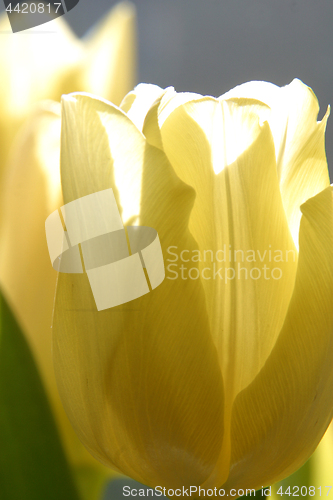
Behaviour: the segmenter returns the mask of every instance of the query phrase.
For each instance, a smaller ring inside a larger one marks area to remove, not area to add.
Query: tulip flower
[[[59,102],[61,94],[76,91],[87,91],[96,93],[118,104],[127,92],[132,88],[134,76],[134,30],[133,26],[134,12],[133,7],[130,3],[124,2],[117,5],[110,12],[90,34],[81,40],[76,37],[62,17],[17,35],[12,35],[7,13],[0,15],[0,30],[9,34],[0,38],[0,67],[1,71],[0,94],[0,106],[2,111],[0,119],[0,174],[4,167],[15,133],[38,101],[49,98]]]
[[[260,488],[282,479],[300,467],[315,449],[332,419],[333,356],[333,188],[329,182],[324,143],[326,116],[317,123],[318,105],[314,92],[297,79],[283,89],[264,82],[250,82],[216,99],[142,84],[125,98],[120,108],[99,98],[79,93],[62,97],[61,173],[64,204],[112,187],[123,224],[153,227],[158,233],[164,257],[166,277],[159,286],[135,300],[98,312],[87,274],[59,273],[53,323],[53,355],[58,387],[67,414],[82,443],[99,461],[149,486],[223,488],[228,494],[231,489]],[[99,217],[106,222],[111,214],[102,212]]]
[[[96,477],[92,480],[93,469],[99,484],[110,473],[93,459],[78,440],[62,408],[55,382],[51,351],[51,324],[57,273],[50,266],[48,252],[45,240],[45,218],[62,203],[60,176],[60,104],[50,101],[36,102],[41,99],[49,98],[60,99],[61,93],[79,89],[97,92],[118,104],[133,84],[134,64],[134,12],[131,3],[121,3],[115,7],[90,36],[83,41],[77,40],[61,18],[37,29],[56,29],[56,33],[42,35],[20,34],[1,37],[0,63],[2,76],[0,97],[2,112],[0,122],[1,168],[7,157],[7,146],[12,148],[1,183],[0,284],[28,338],[51,401],[69,460],[75,466],[87,498],[93,498],[93,493],[89,488],[96,485]],[[2,17],[1,24],[2,28],[9,26],[6,17]],[[20,131],[12,138],[23,121]]]

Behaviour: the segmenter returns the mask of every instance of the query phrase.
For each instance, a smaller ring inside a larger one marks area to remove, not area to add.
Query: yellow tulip
[[[84,498],[91,500],[109,472],[94,460],[78,440],[63,410],[56,386],[51,353],[51,325],[57,274],[51,267],[45,239],[45,221],[48,215],[62,204],[60,176],[60,104],[48,100],[38,104],[39,99],[50,98],[59,99],[63,92],[79,89],[99,93],[118,104],[133,84],[134,72],[134,7],[125,2],[117,5],[85,41],[77,41],[61,18],[38,29],[57,29],[56,33],[42,35],[20,34],[1,37],[0,64],[2,77],[0,85],[0,100],[2,112],[0,119],[0,170],[6,162],[6,170],[1,181],[0,284],[27,336],[48,392],[62,435],[68,458],[75,467],[84,493]],[[1,17],[1,31],[8,23],[5,17]],[[24,123],[14,139],[14,135],[23,121]],[[11,147],[11,153],[7,162],[7,151]]]
[[[59,101],[62,94],[77,91],[86,91],[100,95],[117,104],[132,87],[134,82],[134,9],[131,3],[123,2],[114,7],[110,12],[89,35],[81,40],[76,37],[62,17],[40,26],[18,34],[12,34],[7,14],[3,13],[0,17],[0,31],[8,34],[0,38],[0,69],[1,73],[0,90],[0,107],[2,111],[0,119],[0,176],[4,167],[15,133],[38,101],[48,99]]]
[[[86,274],[59,274],[53,325],[53,354],[58,387],[67,414],[81,441],[99,461],[149,486],[220,488],[262,488],[292,473],[312,454],[332,419],[333,365],[333,189],[329,182],[324,143],[326,118],[317,123],[318,105],[314,92],[298,80],[283,88],[257,81],[236,88],[219,98],[182,93],[142,84],[127,96],[119,108],[103,100],[79,93],[63,97],[61,163],[64,203],[112,187],[124,225],[152,226],[159,233],[166,269],[166,278],[157,288],[133,301],[98,312]]]

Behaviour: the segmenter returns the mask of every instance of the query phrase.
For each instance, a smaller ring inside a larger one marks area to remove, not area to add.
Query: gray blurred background
[[[328,104],[333,104],[333,0],[133,0],[137,10],[138,48],[138,81],[155,83],[163,87],[173,85],[177,91],[190,91],[217,96],[240,83],[256,79],[266,80],[279,85],[285,85],[297,77],[313,88],[320,102],[320,119],[324,113]],[[64,16],[80,37],[97,21],[103,17],[111,6],[118,2],[114,0],[80,0],[77,6]],[[333,175],[333,126],[331,117],[327,132],[327,152],[330,168]],[[4,10],[2,1],[0,10]]]

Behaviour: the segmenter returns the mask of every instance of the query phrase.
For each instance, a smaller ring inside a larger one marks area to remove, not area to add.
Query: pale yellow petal
[[[223,95],[220,99],[227,99],[236,97],[257,99],[267,104],[271,109],[271,114],[267,117],[273,134],[276,152],[277,166],[283,202],[291,231],[296,245],[298,246],[298,239],[299,225],[301,216],[300,205],[310,198],[329,186],[329,178],[325,152],[325,140],[324,136],[329,109],[321,122],[317,122],[319,107],[317,99],[313,91],[296,78],[291,84],[281,88],[266,82],[249,82],[236,87]]]
[[[237,393],[250,384],[264,364],[272,349],[282,326],[293,288],[297,256],[289,231],[282,204],[277,177],[273,142],[268,124],[260,125],[257,110],[261,105],[257,101],[233,100],[221,102],[212,98],[203,99],[182,105],[169,114],[161,129],[164,149],[178,176],[195,189],[196,201],[190,217],[189,228],[199,246],[201,257],[199,264],[200,276],[204,290],[212,335],[218,352],[226,390],[226,430],[224,444],[219,463],[206,484],[208,488],[225,480],[230,451],[229,430],[232,403]]]
[[[133,91],[126,95],[120,107],[137,127],[143,133],[150,144],[163,150],[162,138],[160,131],[160,126],[173,109],[186,102],[195,98],[201,98],[202,96],[190,93],[176,93],[173,87],[162,89],[156,85],[148,84],[139,84]]]
[[[6,13],[2,14],[0,21],[0,29],[4,34],[0,40],[0,65],[1,69],[0,94],[0,105],[2,112],[0,119],[0,169],[3,169],[14,136],[19,127],[36,102],[45,99],[53,99],[59,101],[62,94],[77,91],[86,91],[96,93],[118,104],[126,93],[133,87],[136,69],[135,60],[135,8],[130,2],[121,2],[112,9],[105,19],[99,23],[91,34],[82,41],[78,40],[61,17],[52,21],[52,30],[48,23],[13,36]],[[31,35],[31,31],[36,31],[35,35]]]
[[[116,104],[120,103],[125,95],[132,89],[135,82],[136,64],[136,38],[135,15],[135,8],[132,3],[126,1],[118,3],[101,22],[95,27],[93,32],[84,41],[84,50],[86,54],[82,62],[79,86],[70,91],[77,91],[79,90],[91,92],[109,100]]]
[[[300,246],[299,261],[294,291],[284,325],[274,348],[263,369],[250,386],[239,395],[234,404],[232,430],[232,466],[227,487],[238,487],[243,485],[256,488],[276,482],[297,470],[313,452],[330,422],[333,413],[332,404],[333,382],[332,364],[333,348],[333,187],[329,187],[302,206],[303,215],[300,228]]]
[[[98,312],[86,275],[59,274],[54,322],[54,360],[59,389],[68,415],[80,438],[93,455],[104,463],[148,485],[182,486],[202,483],[211,473],[220,452],[223,433],[223,384],[216,350],[211,338],[202,286],[199,281],[165,279],[156,289],[134,301]],[[189,214],[193,205],[193,190],[178,179],[162,151],[150,146],[134,124],[118,109],[105,102],[82,95],[73,95],[63,99],[62,176],[65,203],[101,189],[112,188],[123,214],[139,216],[140,224],[155,228],[158,232],[164,254],[171,244],[184,248],[195,248],[195,243],[187,228]],[[132,196],[138,204],[134,211],[130,208]]]
[[[52,310],[55,292],[56,274],[51,266],[45,239],[45,219],[61,202],[60,168],[60,106],[55,103],[45,103],[27,123],[19,135],[14,145],[12,158],[1,188],[3,225],[1,232],[0,259],[0,276],[1,284],[33,346],[34,353],[43,365],[43,372],[50,372],[51,329]]]
[[[140,84],[135,87],[135,89],[126,95],[121,104],[120,107],[137,127],[141,132],[142,130],[144,121],[149,110],[156,100],[162,97],[166,90],[152,84]]]
[[[23,121],[32,108],[39,100],[46,99],[60,100],[61,93],[66,89],[63,84],[67,77],[68,73],[81,55],[81,47],[63,19],[59,18],[52,22],[52,31],[48,23],[18,34],[12,33],[7,14],[3,13],[0,17],[0,66],[1,70],[0,89],[0,177],[5,167],[6,162],[14,136]],[[39,33],[32,34],[33,30]]]
[[[300,127],[290,133],[294,134],[292,145],[286,144],[285,153],[281,161],[282,165],[280,180],[280,188],[288,221],[295,243],[298,244],[298,237],[301,214],[300,206],[308,199],[319,193],[324,189],[329,186],[329,175],[325,150],[325,136],[326,124],[329,114],[329,108],[322,121],[317,123],[314,119],[299,116],[299,123],[305,124],[304,129],[308,126],[308,130],[299,130]]]
[[[25,32],[16,35],[12,35],[7,13],[2,13],[0,20],[0,26],[1,32],[9,32],[2,35],[0,41],[0,59],[1,75],[0,88],[1,120],[6,120],[6,118],[19,119],[26,116],[32,105],[41,99],[50,99],[59,100],[62,93],[61,80],[75,63],[81,55],[80,43],[62,18],[58,18],[52,21],[52,31],[49,24],[42,25]],[[32,36],[33,31],[39,32]]]
[[[150,144],[163,150],[162,139],[160,129],[164,122],[171,112],[179,106],[189,101],[197,100],[202,98],[201,94],[189,93],[177,93],[172,86],[164,89],[152,84],[147,84],[141,83],[135,87],[135,89],[126,95],[121,104],[120,107],[137,127],[143,133]]]
[[[164,89],[152,84],[147,84],[141,83],[135,87],[135,89],[126,95],[121,104],[120,107],[137,127],[147,138],[146,131],[152,140],[147,140],[152,144],[162,149],[160,141],[161,141],[160,135],[155,127],[161,127],[171,112],[179,106],[189,101],[197,100],[202,98],[201,94],[189,93],[177,93],[172,86]],[[142,130],[145,125],[146,132]],[[152,133],[156,137],[153,139]]]
[[[143,132],[149,144],[163,150],[163,144],[161,132],[158,119],[159,115],[159,110],[163,96],[160,96],[150,108],[145,118],[143,126]]]
[[[220,102],[211,98],[204,98],[200,101],[190,102],[179,107],[168,116],[161,129],[164,149],[178,176],[194,188],[197,194],[195,205],[190,217],[189,228],[202,252],[206,250],[212,252],[214,262],[204,261],[199,264],[200,269],[217,266],[222,269],[220,274],[206,272],[202,280],[205,291],[213,338],[217,346],[228,392],[234,395],[249,384],[262,367],[274,344],[283,322],[293,287],[297,256],[291,239],[283,210],[276,172],[273,141],[267,124],[260,126],[257,116],[258,102],[240,100]],[[253,268],[260,268],[261,278],[257,280],[259,273]],[[268,269],[265,278],[263,268],[266,264]],[[291,251],[287,262],[286,250]],[[271,275],[273,267],[279,267],[276,271]]]
[[[280,87],[272,83],[263,81],[251,81],[239,85],[230,90],[223,94],[219,98],[220,100],[224,100],[236,98],[245,98],[254,99],[262,102],[271,107],[273,106],[275,102],[278,98]]]
[[[162,127],[163,123],[174,110],[178,107],[190,101],[194,101],[202,99],[203,96],[197,93],[185,92],[178,93],[172,90],[171,86],[162,98],[159,108],[159,114],[158,118],[159,122],[159,126]]]
[[[140,210],[142,183],[142,164],[137,160],[138,156],[143,160],[145,148],[145,142],[142,135],[130,120],[119,121],[118,115],[126,116],[119,110],[115,113],[108,113],[109,109],[114,109],[109,102],[90,97],[86,94],[74,94],[62,97],[65,104],[63,108],[63,149],[66,153],[61,162],[62,179],[64,199],[67,203],[78,198],[104,189],[111,182],[115,187],[114,192],[124,223],[135,220],[140,214]],[[93,149],[86,137],[91,137],[95,140]],[[141,136],[141,143],[138,144],[137,135]],[[109,134],[105,131],[104,126],[110,130]],[[115,149],[119,153],[114,155]],[[99,130],[98,135],[95,130]]]

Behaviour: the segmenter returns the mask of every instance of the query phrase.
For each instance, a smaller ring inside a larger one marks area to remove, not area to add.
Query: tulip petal
[[[164,149],[178,176],[194,188],[197,194],[195,205],[190,217],[189,228],[199,246],[202,256],[205,249],[213,255],[214,262],[203,261],[199,263],[213,337],[219,354],[227,392],[230,404],[237,393],[252,381],[264,364],[275,342],[282,325],[292,291],[296,269],[295,251],[286,263],[286,252],[294,249],[286,221],[279,190],[275,164],[273,141],[267,124],[260,125],[257,116],[257,109],[260,104],[255,101],[234,100],[221,103],[213,98],[204,98],[200,101],[190,102],[175,109],[167,118],[161,128]],[[262,270],[265,264],[270,270],[278,266],[273,279],[270,273],[266,279]],[[215,266],[222,269],[220,273],[214,273]],[[273,261],[278,253],[280,262]],[[256,268],[260,268],[260,280]]]
[[[0,37],[0,65],[1,69],[0,90],[0,175],[4,165],[4,160],[8,155],[14,135],[22,121],[35,103],[40,100],[47,99],[59,100],[64,90],[62,82],[81,56],[81,48],[80,44],[61,17],[52,21],[52,33],[45,33],[42,44],[40,34],[31,35],[32,31],[51,31],[48,23],[13,36],[7,14],[3,13],[0,17],[0,32],[9,34]]]
[[[62,18],[58,18],[52,21],[52,33],[49,24],[41,25],[26,32],[15,35],[2,36],[0,42],[0,64],[1,70],[0,93],[2,115],[8,114],[16,117],[25,117],[32,104],[40,100],[51,98],[59,100],[62,92],[60,87],[61,79],[81,55],[81,45]],[[3,13],[0,17],[0,30],[6,32],[11,30],[7,14]],[[31,35],[35,31],[45,31],[42,44],[39,34]]]
[[[101,96],[117,104],[119,104],[126,93],[130,91],[133,87],[135,76],[135,8],[132,3],[125,1],[118,4],[111,10],[107,17],[100,22],[89,36],[84,39],[87,55],[83,61],[80,87],[72,90],[88,90],[93,93]]]
[[[202,99],[202,95],[188,92],[181,93],[177,93],[172,86],[164,89],[152,84],[145,84],[141,83],[135,87],[135,89],[126,95],[121,104],[120,107],[137,127],[141,131],[143,131],[143,127],[147,125],[146,121],[151,113],[155,116],[150,120],[153,124],[156,120],[155,115],[157,106],[158,110],[158,126],[161,127],[165,120],[174,109],[184,103],[195,100]],[[159,138],[157,142],[159,143]]]
[[[184,103],[197,99],[201,99],[202,95],[191,93],[177,93],[172,86],[164,89],[152,84],[139,84],[133,91],[126,95],[120,106],[120,107],[137,127],[143,133],[150,144],[163,150],[162,138],[161,137],[160,128],[167,117],[174,109]]]
[[[119,110],[109,113],[110,109],[115,109],[110,103],[86,94],[73,94],[63,97],[63,127],[64,131],[63,136],[61,164],[61,171],[64,201],[68,203],[80,197],[103,190],[111,183],[114,187],[114,193],[124,224],[139,218],[142,186],[142,164],[136,159],[140,157],[142,163],[145,152],[145,142],[143,136],[129,119],[121,118],[127,116]],[[105,131],[104,126],[110,130],[109,134]],[[92,141],[95,148],[90,147]]]
[[[314,196],[329,186],[329,175],[325,150],[325,135],[326,125],[329,114],[329,108],[321,122],[316,122],[315,118],[311,124],[310,119],[297,117],[300,123],[308,124],[308,130],[298,135],[298,129],[289,131],[290,126],[288,121],[288,132],[287,137],[293,133],[293,144],[289,146],[289,152],[287,143],[284,157],[281,161],[282,165],[280,180],[280,188],[285,209],[290,228],[296,245],[298,244],[298,236],[301,217],[301,213],[300,206],[310,198]]]
[[[3,223],[1,229],[0,262],[0,284],[10,301],[16,316],[23,326],[43,378],[63,439],[63,444],[70,462],[78,469],[84,467],[87,475],[87,469],[91,478],[93,473],[99,474],[98,484],[110,475],[110,471],[98,464],[85,449],[79,441],[73,430],[63,409],[56,385],[52,361],[51,346],[51,325],[57,274],[52,268],[45,238],[45,221],[49,214],[58,208],[62,203],[60,176],[60,104],[45,100],[36,110],[19,133],[13,146],[13,153],[3,180],[2,209]],[[88,482],[86,478],[85,483],[86,490]]]
[[[36,111],[19,134],[13,146],[13,154],[8,166],[8,174],[4,176],[2,188],[2,220],[0,255],[0,283],[29,339],[35,356],[38,360],[43,373],[53,388],[53,392],[57,392],[51,362],[51,328],[52,314],[57,275],[51,267],[45,237],[45,218],[60,205],[62,199],[60,177],[60,107],[59,103],[45,102]]]
[[[295,244],[298,246],[298,234],[301,215],[300,205],[329,186],[329,178],[325,150],[325,131],[329,108],[321,121],[317,122],[319,107],[317,99],[313,91],[296,78],[291,84],[281,88],[266,82],[249,82],[236,87],[223,95],[220,99],[237,98],[252,98],[266,103],[271,109],[271,114],[267,118],[273,134],[276,152],[278,174],[284,207]]]
[[[249,488],[255,488],[275,482],[290,474],[303,464],[314,450],[325,431],[332,417],[333,374],[332,369],[333,343],[333,187],[331,186],[305,203],[302,207],[303,214],[300,227],[300,246],[299,261],[294,291],[284,325],[274,348],[263,369],[250,386],[239,395],[234,403],[232,433],[232,466],[230,476],[226,487],[237,487],[244,484]]]
[[[158,118],[159,126],[162,127],[163,123],[172,112],[179,106],[188,102],[193,101],[202,100],[203,96],[199,94],[190,92],[180,92],[182,93],[172,92],[172,87],[169,87],[167,92],[162,96],[162,98],[159,109],[159,114]]]
[[[163,89],[156,85],[150,84],[139,84],[134,89],[126,95],[121,104],[120,107],[141,132],[143,127],[144,121],[149,110],[156,100],[162,97],[166,90]]]
[[[145,118],[143,126],[143,133],[146,138],[148,143],[162,150],[163,150],[163,143],[159,123],[158,118],[159,114],[159,110],[163,96],[160,96],[151,107],[148,112]]]
[[[59,274],[54,317],[54,361],[59,390],[68,415],[81,440],[98,460],[148,485],[182,486],[202,483],[211,473],[220,452],[223,434],[223,383],[215,347],[211,338],[202,287],[198,281],[166,280],[153,291],[131,302],[97,312],[87,275]],[[72,95],[63,99],[62,156],[62,180],[65,203],[87,194],[112,187],[124,219],[138,215],[141,224],[157,229],[164,253],[172,243],[182,248],[195,248],[195,243],[187,228],[189,214],[193,205],[193,190],[180,181],[174,173],[163,152],[147,144],[143,135],[121,110],[105,102],[83,95]],[[132,196],[138,206],[130,210]]]
[[[255,100],[232,100],[220,102],[212,97],[199,100],[181,105],[169,114],[161,128],[164,149],[178,176],[195,189],[197,197],[189,222],[189,228],[198,244],[202,257],[206,251],[211,252],[210,262],[204,257],[199,264],[200,275],[205,294],[212,336],[218,351],[225,387],[225,437],[218,463],[204,486],[210,487],[225,482],[225,468],[230,458],[230,427],[232,403],[238,393],[251,383],[264,364],[272,349],[282,326],[294,285],[297,257],[283,208],[277,176],[273,140],[267,123],[260,125],[257,112],[263,107]]]

